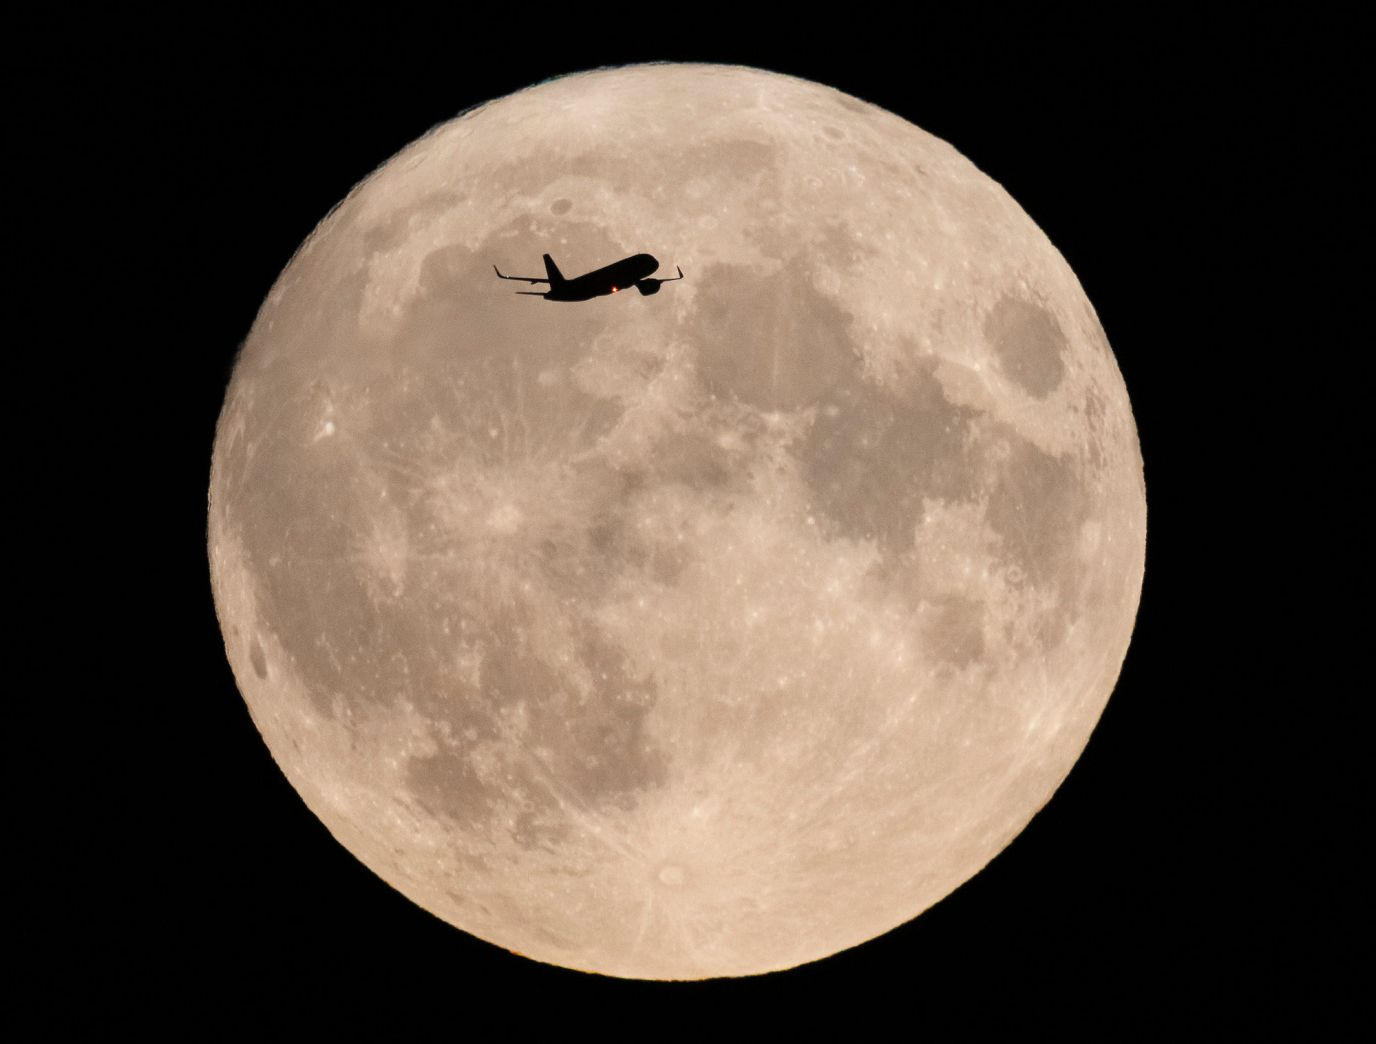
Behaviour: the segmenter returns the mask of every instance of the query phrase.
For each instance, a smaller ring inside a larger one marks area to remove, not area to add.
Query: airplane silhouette
[[[516,291],[520,295],[540,296],[549,301],[585,301],[599,296],[610,295],[634,285],[643,296],[657,293],[663,283],[684,278],[680,267],[677,276],[662,279],[648,278],[660,265],[652,255],[641,253],[624,259],[586,274],[570,279],[564,277],[549,254],[543,255],[547,276],[543,278],[506,276],[494,265],[494,270],[500,279],[522,281],[533,284],[548,283],[550,288],[547,292],[529,291]]]

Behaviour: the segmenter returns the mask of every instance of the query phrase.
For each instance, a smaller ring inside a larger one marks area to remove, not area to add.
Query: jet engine
[[[646,296],[658,293],[661,288],[662,280],[656,279],[643,279],[634,284],[641,294]]]

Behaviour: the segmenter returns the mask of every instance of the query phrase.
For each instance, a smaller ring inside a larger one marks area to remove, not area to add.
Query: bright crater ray
[[[566,77],[488,104],[426,135],[357,187],[312,235],[271,291],[237,363],[217,432],[210,489],[210,568],[229,659],[255,721],[290,782],[346,848],[412,900],[463,930],[541,961],[628,977],[698,978],[782,969],[854,946],[914,917],[974,874],[1021,830],[1071,769],[1109,697],[1128,645],[1142,580],[1146,520],[1141,461],[1127,393],[1097,318],[1063,259],[1007,194],[946,144],[892,115],[824,86],[745,68],[660,64]],[[525,272],[547,251],[573,273],[643,250],[688,274],[653,298],[622,294],[572,306],[513,296],[490,270]]]

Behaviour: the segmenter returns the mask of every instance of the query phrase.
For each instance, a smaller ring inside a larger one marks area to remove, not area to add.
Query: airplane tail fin
[[[552,287],[557,284],[564,282],[565,280],[551,256],[548,254],[544,254],[543,259],[549,281]]]

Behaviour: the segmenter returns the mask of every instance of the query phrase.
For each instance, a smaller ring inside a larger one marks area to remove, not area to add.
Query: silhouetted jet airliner
[[[637,254],[573,279],[565,279],[548,253],[543,258],[547,273],[545,278],[506,276],[494,264],[494,270],[499,278],[527,282],[533,284],[548,283],[550,288],[547,292],[517,291],[518,294],[541,296],[548,301],[585,301],[635,286],[643,296],[658,293],[663,282],[676,281],[684,277],[680,267],[677,276],[664,279],[647,278],[660,267],[658,261],[650,254]]]

